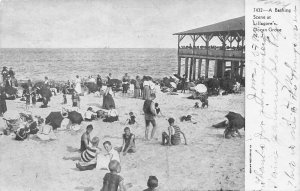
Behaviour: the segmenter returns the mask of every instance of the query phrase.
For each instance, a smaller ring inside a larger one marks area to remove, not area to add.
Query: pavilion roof
[[[211,33],[222,33],[234,31],[245,31],[245,16],[241,16],[243,17],[240,17],[224,21],[209,25],[193,29],[177,33],[173,34],[174,35],[199,35]]]

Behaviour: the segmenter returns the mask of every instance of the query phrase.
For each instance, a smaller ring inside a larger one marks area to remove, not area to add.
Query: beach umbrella
[[[174,75],[177,79],[181,80],[182,79],[180,75],[176,74],[173,74],[173,77]]]
[[[177,87],[176,83],[172,82],[169,84],[174,88],[176,88]]]
[[[52,95],[52,93],[50,89],[46,87],[42,87],[39,91],[39,94],[43,97],[47,98],[48,100]]]
[[[73,124],[81,124],[82,120],[83,122],[83,118],[82,115],[78,112],[76,111],[72,111],[68,113],[68,117],[72,123]]]
[[[18,90],[17,89],[10,86],[6,86],[4,89],[5,93],[9,95],[12,95],[17,94]]]
[[[63,120],[64,119],[61,113],[62,112],[51,112],[46,118],[46,119],[45,123],[50,125],[54,128],[52,129],[56,129],[59,128],[61,125],[61,123]]]
[[[43,88],[45,85],[45,83],[40,81],[41,82],[36,82],[33,87],[34,89],[38,88],[39,89]]]
[[[229,126],[232,126],[234,128],[240,129],[244,127],[245,127],[245,120],[243,116],[237,113],[233,112],[229,112],[225,117],[227,118],[229,122]]]
[[[86,82],[84,85],[87,87],[89,92],[94,92],[98,91],[98,87],[96,83],[92,82]]]
[[[194,90],[200,93],[204,93],[207,92],[207,89],[205,85],[203,84],[198,84],[198,85],[194,87]]]

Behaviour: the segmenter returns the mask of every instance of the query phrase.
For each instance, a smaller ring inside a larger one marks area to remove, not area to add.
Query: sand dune
[[[222,136],[224,129],[216,129],[210,126],[215,123],[220,122],[229,111],[238,112],[244,116],[244,94],[209,97],[209,109],[192,109],[195,100],[186,99],[190,94],[169,95],[159,92],[156,99],[165,117],[157,117],[158,128],[155,141],[147,142],[142,141],[144,134],[144,118],[142,110],[143,100],[125,97],[118,94],[114,97],[121,121],[109,124],[99,121],[90,122],[95,126],[91,136],[99,136],[101,142],[108,140],[112,142],[113,146],[121,146],[122,142],[121,136],[125,127],[122,123],[127,119],[130,111],[136,114],[138,124],[129,127],[136,136],[137,153],[121,156],[122,175],[125,180],[125,184],[131,183],[132,187],[128,190],[138,191],[145,189],[147,180],[150,175],[158,176],[160,190],[210,190],[225,189],[244,190],[244,138],[224,139]],[[20,142],[13,140],[8,136],[0,135],[0,191],[16,191],[20,190],[33,191],[47,190],[51,191],[74,190],[82,190],[86,191],[99,190],[102,186],[102,180],[107,170],[96,170],[80,172],[76,169],[75,164],[79,155],[75,150],[79,148],[80,142],[80,137],[88,123],[84,122],[79,132],[65,131],[59,131],[55,132],[58,139],[54,141],[42,142],[35,139],[31,139]],[[168,128],[167,117],[174,117],[181,130],[186,134],[188,145],[168,147],[161,146],[161,133]],[[53,97],[48,108],[42,109],[37,107],[31,109],[32,113],[45,117],[52,111],[61,111],[62,94]],[[84,111],[89,105],[101,106],[103,99],[92,94],[82,97],[81,106]],[[25,103],[18,101],[7,101],[8,109],[18,112],[23,110]],[[179,122],[179,116],[191,114],[198,123]],[[6,124],[0,119],[0,127],[3,128]],[[244,136],[244,130],[240,131]],[[67,101],[71,102],[69,96]]]

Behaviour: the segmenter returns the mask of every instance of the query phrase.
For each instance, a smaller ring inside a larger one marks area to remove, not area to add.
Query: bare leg
[[[151,139],[154,137],[157,127],[155,124],[152,129],[151,135]]]
[[[149,140],[148,137],[149,130],[149,126],[150,125],[146,126],[145,133],[145,140]]]

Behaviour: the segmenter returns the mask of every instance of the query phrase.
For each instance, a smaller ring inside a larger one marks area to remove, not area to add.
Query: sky
[[[177,36],[172,34],[230,19],[246,15],[244,14],[244,0],[0,0],[0,48],[100,48],[104,47],[117,48],[177,48]]]

